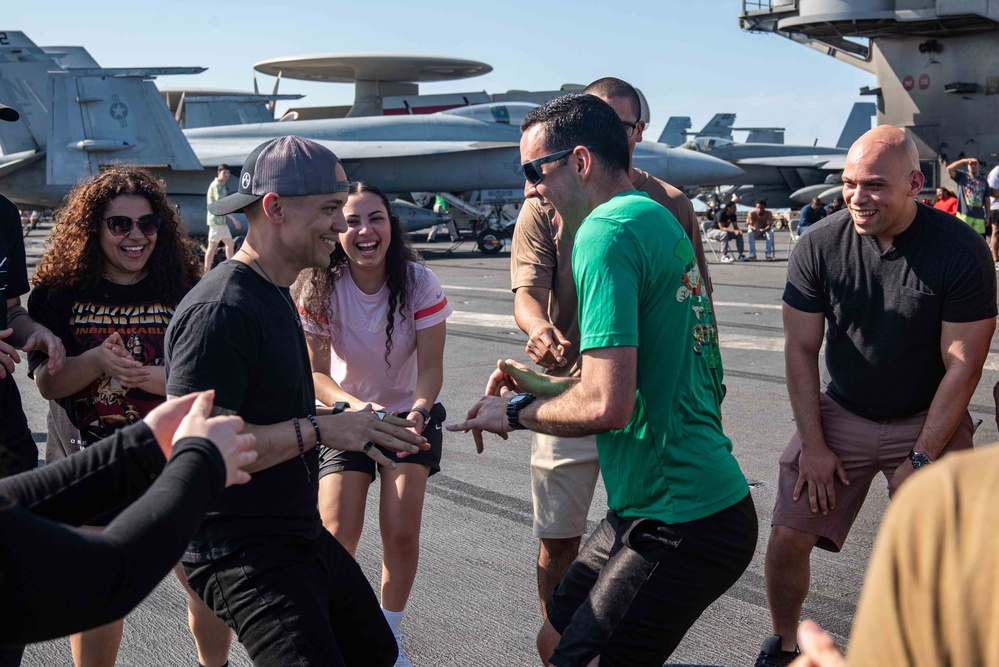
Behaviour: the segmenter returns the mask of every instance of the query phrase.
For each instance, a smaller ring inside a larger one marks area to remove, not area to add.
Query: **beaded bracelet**
[[[307,414],[306,416],[312,424],[315,431],[316,437],[316,441],[315,445],[317,452],[320,451],[320,447],[322,446],[322,441],[320,429],[317,421],[315,417],[311,414]]]
[[[298,418],[293,417],[292,419],[296,434],[297,441],[301,459],[306,470],[308,482],[311,482],[311,474],[304,456],[305,453],[304,448],[304,442],[302,437]]]

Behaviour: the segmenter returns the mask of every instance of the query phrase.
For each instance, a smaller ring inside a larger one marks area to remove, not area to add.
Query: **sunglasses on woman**
[[[139,229],[144,235],[149,236],[155,235],[160,229],[162,222],[161,218],[156,214],[149,214],[138,217],[138,219],[133,219],[127,216],[110,216],[104,220],[111,234],[116,237],[124,237],[129,235],[134,225],[137,225]]]

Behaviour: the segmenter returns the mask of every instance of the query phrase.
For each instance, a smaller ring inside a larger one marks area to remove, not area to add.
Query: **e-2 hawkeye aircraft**
[[[274,137],[295,134],[323,143],[340,157],[349,179],[368,181],[391,193],[520,189],[524,184],[519,155],[520,122],[533,105],[505,103],[466,107],[422,116],[369,117],[278,122],[181,130],[152,81],[158,75],[200,73],[204,68],[111,68],[61,66],[56,49],[39,48],[21,32],[0,32],[0,99],[21,111],[23,121],[0,128],[0,191],[19,203],[49,207],[57,205],[76,181],[98,171],[102,165],[119,161],[147,166],[167,183],[167,191],[194,235],[205,235],[206,190],[221,162],[238,168],[254,147]],[[708,185],[731,182],[742,170],[713,157],[650,143],[640,145],[634,156],[635,166],[678,186]],[[407,222],[411,229],[428,226],[437,220]],[[93,65],[75,57],[66,65]]]

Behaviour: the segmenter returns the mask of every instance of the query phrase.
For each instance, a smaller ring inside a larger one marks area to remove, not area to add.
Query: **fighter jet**
[[[194,235],[205,235],[205,193],[220,162],[239,167],[254,147],[271,138],[293,134],[319,141],[340,156],[349,179],[372,182],[387,192],[438,191],[458,192],[491,189],[522,189],[524,184],[519,155],[520,122],[533,106],[525,103],[477,105],[426,115],[307,120],[181,129],[152,81],[158,75],[199,72],[200,68],[107,69],[90,66],[65,68],[21,32],[0,32],[0,99],[21,111],[23,122],[0,127],[0,190],[15,201],[36,206],[55,206],[78,179],[97,172],[102,165],[117,161],[148,166],[166,181],[169,194]],[[741,173],[741,169],[713,157],[649,143],[640,145],[634,156],[635,166],[678,186],[727,183]]]
[[[682,144],[682,148],[727,160],[743,169],[744,173],[726,185],[733,186],[725,195],[736,194],[740,202],[748,205],[758,199],[766,199],[770,207],[777,208],[794,206],[836,188],[835,180],[844,167],[845,156],[849,147],[860,135],[871,127],[871,118],[876,111],[873,103],[856,103],[853,108],[835,147],[826,147],[784,144],[782,128],[734,128],[735,114],[717,114],[702,131]],[[660,142],[676,141],[678,128],[689,124],[689,119],[671,119],[673,125],[667,124],[667,130],[660,137]],[[750,132],[750,139],[779,138],[780,142],[735,142],[731,137],[732,129]]]

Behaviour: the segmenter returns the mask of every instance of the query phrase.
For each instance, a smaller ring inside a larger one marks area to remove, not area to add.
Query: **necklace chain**
[[[140,271],[131,281],[127,282],[121,282],[112,278],[107,272],[101,272],[104,279],[113,284],[126,286],[133,285],[138,282],[142,279],[147,275],[145,271]]]
[[[281,296],[283,301],[287,302],[291,309],[295,318],[296,326],[300,329],[302,328],[301,319],[297,308],[294,303],[275,282],[271,278],[265,269],[255,257],[242,248],[237,252],[241,252],[251,259],[254,264],[259,270],[264,278],[276,289]]]

